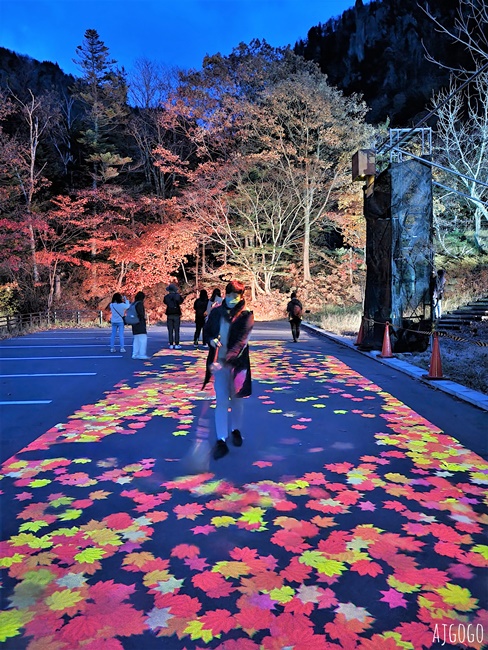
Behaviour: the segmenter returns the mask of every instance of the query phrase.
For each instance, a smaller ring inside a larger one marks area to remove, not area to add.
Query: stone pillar
[[[414,160],[404,162],[394,163],[376,177],[374,184],[365,192],[364,211],[367,224],[366,243],[366,260],[367,270],[364,309],[364,339],[361,347],[368,349],[381,349],[386,321],[393,324],[392,351],[418,350],[427,349],[428,337],[406,330],[429,331],[431,326],[431,308],[430,283],[433,264],[432,229],[432,187],[430,166]]]

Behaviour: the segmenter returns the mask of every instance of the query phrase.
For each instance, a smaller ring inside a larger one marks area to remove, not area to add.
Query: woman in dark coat
[[[181,308],[184,298],[179,292],[177,287],[174,283],[170,283],[167,288],[168,293],[164,296],[163,301],[166,306],[167,324],[169,343],[170,349],[181,349],[180,340]]]
[[[220,458],[230,452],[226,441],[229,433],[234,446],[242,446],[242,438],[241,431],[243,412],[242,398],[249,396],[252,392],[251,373],[248,340],[254,324],[254,314],[245,308],[244,294],[245,286],[241,282],[233,281],[227,285],[225,298],[222,304],[212,309],[205,324],[204,339],[209,342],[209,346],[204,387],[213,375],[216,398],[215,418],[217,441],[214,451],[214,459]]]
[[[147,338],[146,315],[144,304],[145,295],[141,290],[136,294],[134,302],[137,314],[139,318],[139,322],[133,325],[132,324],[133,342],[133,348],[132,359],[148,359],[147,352]]]
[[[203,288],[200,292],[199,297],[194,301],[195,321],[194,346],[198,346],[199,338],[205,323],[206,315],[207,311],[208,297],[208,292]],[[202,341],[205,343],[205,340]]]

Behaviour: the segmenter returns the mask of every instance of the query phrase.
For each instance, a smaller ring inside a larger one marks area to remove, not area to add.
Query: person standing
[[[117,332],[117,330],[119,334],[120,352],[125,352],[124,341],[124,314],[126,310],[130,305],[130,303],[124,294],[123,298],[120,293],[116,292],[113,296],[110,305],[109,305],[111,313],[111,325],[112,327],[110,343],[110,350],[112,353],[116,352],[115,343]]]
[[[148,359],[147,352],[147,336],[146,315],[144,303],[145,295],[141,290],[136,294],[134,302],[136,311],[139,318],[139,322],[132,325],[133,341],[133,346],[132,359]]]
[[[212,292],[211,297],[208,302],[206,311],[207,313],[206,320],[208,320],[209,315],[213,307],[222,304],[222,301],[221,292],[220,288],[214,288]]]
[[[300,334],[300,328],[302,319],[303,309],[302,303],[298,300],[296,292],[292,292],[288,303],[286,309],[292,332],[293,342],[298,342]]]
[[[195,321],[194,346],[198,346],[199,338],[204,326],[207,312],[208,294],[206,290],[202,289],[200,292],[199,297],[194,301]]]
[[[206,372],[203,387],[214,377],[214,385],[216,397],[215,422],[217,439],[213,454],[214,459],[223,458],[229,451],[227,440],[229,433],[234,446],[240,447],[242,443],[243,398],[251,396],[252,386],[249,347],[248,342],[254,323],[254,316],[251,310],[246,309],[244,297],[245,285],[238,281],[231,281],[226,287],[225,298],[221,305],[212,308],[204,328],[204,335],[210,347],[206,365]]]
[[[166,306],[167,325],[170,349],[181,349],[180,340],[181,305],[184,299],[179,292],[177,287],[174,283],[170,283],[166,289],[168,293],[165,295],[163,301]]]
[[[444,296],[445,287],[446,281],[446,277],[445,270],[439,269],[435,278],[433,294],[434,316],[434,320],[440,319],[442,315],[442,300]]]

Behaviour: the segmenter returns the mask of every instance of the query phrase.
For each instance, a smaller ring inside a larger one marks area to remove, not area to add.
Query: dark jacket
[[[175,292],[170,292],[165,295],[163,301],[166,306],[166,316],[175,315],[181,316],[181,305],[184,299],[179,293]]]
[[[146,319],[146,315],[143,301],[137,301],[135,304],[136,311],[139,317],[139,322],[133,325],[132,326],[132,331],[133,335],[143,334],[147,334]]]
[[[204,298],[197,298],[194,302],[195,322],[204,324],[202,323],[205,321],[205,317],[208,301],[208,300]]]
[[[288,302],[286,310],[288,314],[289,320],[301,320],[301,316],[295,316],[293,313],[293,309],[295,305],[297,305],[302,309],[303,309],[302,304],[297,298],[293,298]]]
[[[226,354],[225,359],[217,358],[219,362],[231,367],[234,385],[235,397],[246,397],[252,394],[252,385],[248,339],[253,327],[254,321],[254,313],[243,308],[245,304],[242,300],[236,307],[229,311],[225,305],[225,301],[222,305],[212,308],[204,328],[204,335],[206,342],[219,337],[221,317],[228,318],[230,322]],[[203,387],[208,383],[211,377],[211,365],[215,358],[215,348],[209,345],[209,352],[206,364],[206,372]]]

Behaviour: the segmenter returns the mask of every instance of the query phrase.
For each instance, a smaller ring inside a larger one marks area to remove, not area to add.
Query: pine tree
[[[96,30],[89,29],[85,31],[83,43],[76,48],[77,57],[72,60],[80,67],[83,74],[73,89],[74,94],[84,106],[85,114],[79,142],[85,149],[94,188],[118,175],[118,168],[131,160],[123,157],[117,150],[117,137],[128,115],[127,100],[127,88],[124,71],[117,68],[115,60],[110,57],[109,50],[100,38]]]

